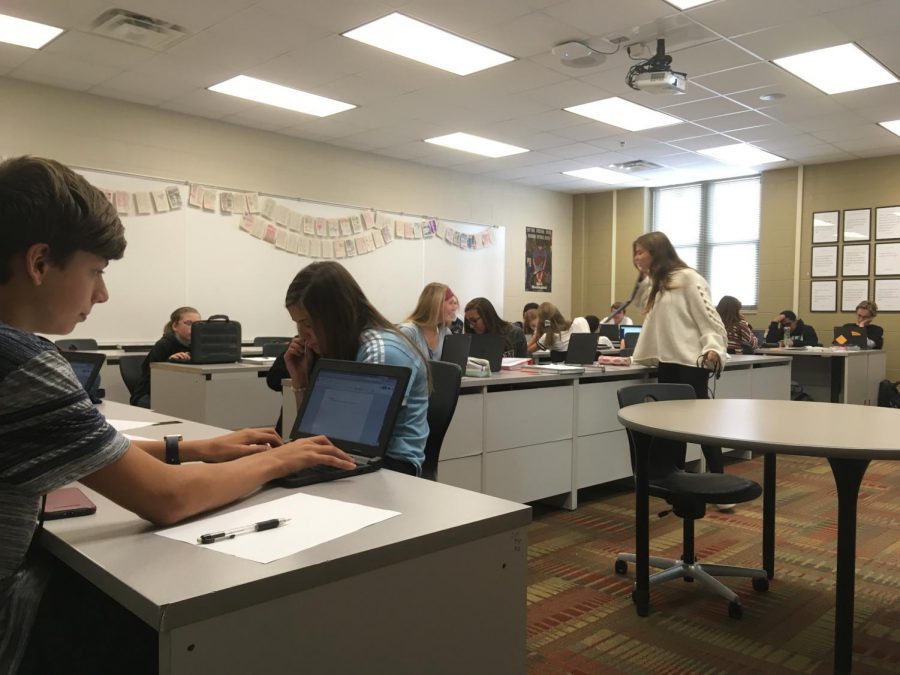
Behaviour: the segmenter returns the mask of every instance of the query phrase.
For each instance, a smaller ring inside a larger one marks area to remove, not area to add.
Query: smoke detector
[[[171,45],[190,34],[186,28],[161,20],[135,13],[124,9],[114,8],[102,13],[92,24],[92,33],[156,51],[164,51]]]
[[[568,41],[555,46],[551,49],[551,53],[559,58],[563,65],[579,68],[593,67],[599,65],[605,61],[607,55],[614,53],[619,48],[615,48],[609,52],[602,52],[587,44],[576,41]],[[592,44],[598,41],[603,43],[594,46],[601,47],[615,47],[611,43],[601,38],[591,40]]]

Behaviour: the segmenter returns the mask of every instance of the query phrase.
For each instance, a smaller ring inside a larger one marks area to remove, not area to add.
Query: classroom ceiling
[[[65,28],[65,32],[39,51],[0,43],[0,75],[138,103],[469,174],[571,193],[600,191],[614,188],[562,174],[571,170],[645,160],[662,168],[638,173],[637,183],[656,186],[735,174],[736,169],[698,154],[699,150],[743,141],[789,159],[767,168],[900,154],[900,138],[877,125],[879,121],[900,119],[900,83],[829,96],[773,64],[771,59],[853,41],[896,74],[900,74],[900,3],[896,0],[720,0],[682,12],[662,0],[72,0],[1,0],[0,12]],[[466,76],[454,75],[345,38],[339,34],[396,10],[515,57],[514,61]],[[623,48],[596,67],[572,69],[551,53],[552,46],[570,40],[585,41],[600,38],[622,38],[654,50],[657,37],[665,38],[674,69],[689,74],[687,93],[679,96],[634,91],[625,84],[626,70],[633,62]],[[353,109],[320,119],[207,91],[207,87],[241,73],[358,105]],[[92,34],[94,19],[113,6],[181,25],[189,35],[161,52]],[[680,118],[680,124],[638,132],[629,132],[567,112],[563,108],[616,95]],[[461,131],[528,148],[530,152],[492,160],[426,143],[422,139]],[[767,94],[782,94],[776,101],[761,100]]]

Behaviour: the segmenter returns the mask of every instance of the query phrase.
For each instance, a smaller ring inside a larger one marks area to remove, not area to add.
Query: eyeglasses
[[[482,317],[478,316],[474,317],[466,317],[466,321],[468,325],[473,327],[479,322],[482,320]]]

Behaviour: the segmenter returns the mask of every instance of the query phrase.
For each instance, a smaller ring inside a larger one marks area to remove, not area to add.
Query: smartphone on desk
[[[44,520],[50,520],[90,515],[96,513],[96,505],[77,487],[68,487],[49,492],[47,496],[44,513]]]

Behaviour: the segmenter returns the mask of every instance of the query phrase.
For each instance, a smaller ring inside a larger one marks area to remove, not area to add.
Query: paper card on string
[[[275,225],[269,222],[266,226],[266,230],[263,239],[268,243],[274,243],[276,238],[277,229]]]
[[[241,214],[249,212],[246,199],[246,195],[243,193],[232,193],[232,213],[237,214]]]
[[[202,186],[195,184],[191,184],[189,191],[189,198],[188,202],[191,207],[202,208],[203,191]]]
[[[282,205],[276,204],[273,215],[273,219],[276,224],[282,225],[286,225],[288,221],[289,217],[289,210],[286,206]]]
[[[252,236],[262,239],[265,236],[266,228],[269,223],[262,217],[256,216],[254,218],[254,222],[253,227],[251,231]]]
[[[381,230],[375,229],[370,232],[373,238],[374,244],[376,248],[382,248],[385,244],[384,238]]]
[[[264,217],[272,221],[276,205],[274,199],[270,198],[266,198],[263,202],[261,214]]]
[[[168,186],[165,191],[170,210],[182,209],[182,196],[179,187],[175,186]]]
[[[355,257],[356,254],[354,242],[350,239],[345,239],[344,244],[345,252],[347,257]]]
[[[327,219],[327,236],[334,238],[340,236],[340,229],[339,224],[337,219]]]
[[[153,201],[154,208],[157,213],[164,213],[170,210],[169,204],[165,189],[158,189],[160,190],[155,190],[150,193]]]
[[[396,238],[400,239],[405,238],[405,224],[401,221],[397,220],[394,222],[395,228],[395,234]]]
[[[409,239],[415,239],[415,229],[412,222],[406,222],[402,225],[404,225],[404,238]]]
[[[313,226],[315,235],[322,237],[328,236],[328,231],[326,218],[319,218],[315,218]]]
[[[386,244],[393,242],[393,236],[392,229],[390,226],[386,226],[381,229],[382,236]]]
[[[446,228],[442,221],[436,221],[435,226],[435,233],[437,237],[443,239],[445,234],[445,230]]]
[[[286,224],[288,229],[295,232],[300,232],[302,229],[302,215],[293,211],[289,211],[288,221]]]
[[[357,237],[354,241],[355,246],[357,255],[362,255],[367,253],[366,241],[364,237]]]
[[[310,241],[311,240],[305,237],[301,236],[299,238],[297,251],[299,255],[309,256]]]
[[[333,240],[326,239],[322,241],[322,257],[325,259],[330,259],[334,257],[334,253]]]
[[[247,212],[254,214],[259,213],[259,201],[257,193],[246,193],[245,197],[247,205]]]
[[[274,241],[275,247],[279,249],[286,250],[287,248],[288,235],[288,231],[286,228],[278,227],[276,229]]]
[[[131,211],[131,195],[128,191],[115,191],[115,205],[118,215],[130,215]]]
[[[299,247],[300,237],[299,233],[295,232],[289,232],[287,240],[286,249],[289,253],[297,254]]]
[[[153,211],[150,193],[148,192],[134,192],[135,210],[138,215],[150,215]]]
[[[343,218],[339,219],[340,233],[342,236],[347,237],[352,235],[352,228],[351,223],[349,218]]]
[[[362,221],[360,216],[356,215],[350,217],[351,226],[353,234],[359,234],[363,232],[363,226]]]
[[[322,244],[321,240],[317,239],[309,239],[309,257],[320,258],[322,255]]]
[[[244,231],[249,233],[253,231],[255,221],[256,217],[251,214],[244,214],[240,221],[239,225],[240,229]]]
[[[223,191],[219,193],[219,209],[221,213],[230,215],[233,211],[233,202],[232,193]]]
[[[339,241],[334,241],[334,257],[337,259],[342,259],[346,257],[345,249],[343,243],[340,239]]]
[[[421,223],[413,223],[413,235],[415,239],[423,239],[423,229]]]
[[[364,225],[366,229],[371,229],[375,228],[375,215],[374,211],[368,210],[361,213]]]
[[[304,235],[309,236],[313,236],[318,233],[316,233],[315,222],[313,217],[308,215],[302,215],[302,226]]]
[[[203,194],[203,210],[214,212],[217,206],[217,194],[215,190],[209,189],[204,189]]]

